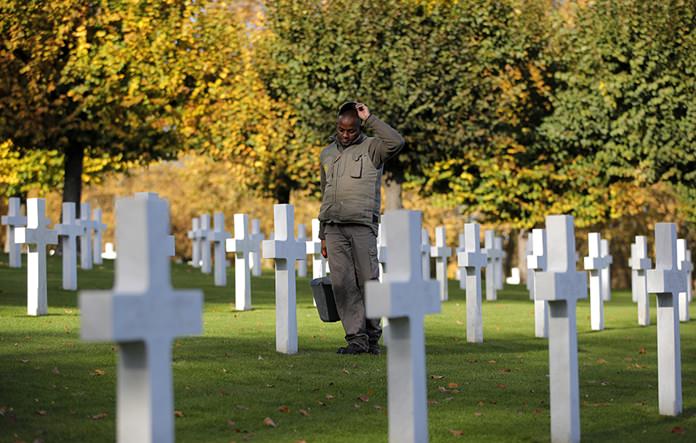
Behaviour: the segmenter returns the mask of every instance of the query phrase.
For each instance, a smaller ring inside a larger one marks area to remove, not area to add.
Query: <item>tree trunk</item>
[[[402,184],[404,180],[400,176],[389,173],[385,176],[385,210],[395,210],[403,208],[402,193]]]
[[[290,194],[291,192],[289,187],[285,186],[280,186],[275,189],[274,194],[275,201],[279,204],[290,204]]]
[[[80,217],[81,192],[84,155],[84,147],[70,147],[65,150],[64,171],[63,202],[74,202],[76,206],[75,211],[78,218]]]

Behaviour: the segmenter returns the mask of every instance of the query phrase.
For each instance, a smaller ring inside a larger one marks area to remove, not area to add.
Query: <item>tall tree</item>
[[[177,37],[179,30],[190,18],[193,8],[189,2],[157,1],[150,2],[57,0],[49,2],[2,0],[0,5],[0,140],[11,140],[13,148],[23,156],[34,150],[60,151],[63,155],[63,201],[80,201],[85,156],[111,159],[110,166],[174,156],[179,145],[177,137],[177,109],[188,91],[181,72],[174,69],[183,50]]]

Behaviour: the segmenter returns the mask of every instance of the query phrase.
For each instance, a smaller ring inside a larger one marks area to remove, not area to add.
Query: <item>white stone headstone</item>
[[[45,214],[45,198],[28,198],[27,203],[27,227],[15,227],[15,243],[26,244],[28,248],[27,261],[27,311],[29,316],[38,316],[47,314],[47,286],[46,263],[46,245],[57,245],[58,237],[55,230],[48,229],[50,221]]]
[[[431,246],[429,236],[428,230],[423,227],[421,237],[421,255],[422,265],[423,279],[430,279],[431,272],[430,263],[431,256],[430,255]]]
[[[8,205],[8,214],[1,217],[2,224],[7,226],[7,235],[9,259],[9,267],[14,268],[21,268],[22,263],[21,254],[21,249],[20,244],[15,241],[15,233],[17,228],[25,227],[27,223],[27,217],[21,215],[21,202],[19,197],[10,197]]]
[[[95,208],[93,211],[93,227],[94,231],[93,244],[93,263],[99,265],[103,264],[101,255],[102,247],[102,236],[108,226],[102,222],[102,212],[101,208]]]
[[[497,301],[496,278],[497,262],[502,259],[502,252],[495,247],[495,232],[492,230],[486,230],[484,236],[485,253],[487,257],[487,261],[485,277],[486,287],[486,301]]]
[[[197,268],[201,266],[201,255],[200,232],[200,220],[197,216],[192,219],[192,229],[189,231],[187,231],[187,236],[192,242],[192,256],[191,265]]]
[[[287,204],[275,204],[274,209],[274,240],[263,240],[263,258],[275,260],[276,327],[276,352],[287,354],[297,354],[298,346],[297,317],[296,308],[296,282],[294,261],[306,259],[306,243],[297,241],[294,237],[294,206]]]
[[[62,223],[55,225],[55,229],[59,238],[62,252],[62,286],[64,290],[77,290],[77,238],[81,235],[83,230],[77,219],[75,218],[76,206],[74,202],[64,202],[62,206]]]
[[[651,269],[652,263],[648,255],[647,237],[643,236],[636,236],[634,244],[632,244],[631,260],[630,264],[633,275],[634,274],[632,290],[636,296],[636,300],[638,305],[638,324],[642,326],[648,326],[650,323],[650,307],[649,296],[647,290],[647,271]]]
[[[215,286],[226,286],[226,273],[227,263],[225,247],[226,249],[226,242],[231,236],[229,232],[225,231],[225,220],[223,212],[216,212],[214,215],[214,227],[213,232],[207,236],[213,242],[214,256],[214,282]]]
[[[526,287],[528,291],[530,300],[534,300],[533,287],[533,270],[527,268]],[[527,235],[525,245],[525,258],[532,254],[533,235],[531,233]]]
[[[320,223],[319,219],[313,219],[311,224],[312,230],[312,239],[306,242],[306,253],[312,257],[312,267],[313,279],[321,278],[326,276],[326,260],[321,253],[321,240],[319,239]]]
[[[105,250],[102,254],[102,258],[105,259],[114,260],[117,258],[117,254],[114,247],[114,244],[110,242],[106,242],[108,243],[105,243]]]
[[[368,318],[388,317],[390,321],[387,358],[389,437],[391,443],[428,442],[427,389],[425,354],[424,319],[426,314],[440,312],[437,281],[423,279],[420,251],[422,229],[420,212],[400,210],[386,213],[383,218],[390,252],[388,260],[388,271],[382,282],[368,281],[365,286],[366,311]]]
[[[687,260],[688,249],[687,244],[685,239],[677,239],[677,261],[679,270],[683,273],[686,284],[685,290],[679,293],[678,297],[679,301],[679,307],[680,321],[687,322],[690,320],[689,305],[688,288],[691,286],[690,275],[693,269],[691,261]]]
[[[546,216],[547,270],[534,272],[535,295],[537,300],[545,300],[549,302],[549,367],[550,393],[551,433],[551,442],[580,442],[580,415],[576,315],[576,300],[587,298],[587,273],[576,271],[575,240],[573,217],[565,215]]]
[[[302,260],[297,262],[297,277],[307,277],[307,260]],[[306,243],[307,239],[306,226],[303,224],[298,224],[297,229],[297,240]]]
[[[226,251],[235,253],[235,309],[239,311],[244,311],[252,309],[251,300],[251,280],[249,262],[249,254],[255,249],[255,245],[248,230],[248,215],[239,213],[234,215],[234,237],[226,240]]]
[[[600,255],[604,259],[606,263],[606,267],[601,270],[602,276],[601,280],[602,288],[602,297],[604,301],[611,301],[611,274],[610,270],[613,262],[613,257],[610,253],[610,248],[609,241],[605,239],[601,239],[600,248]]]
[[[546,234],[544,229],[533,229],[531,236],[532,252],[527,258],[527,267],[534,273],[539,272],[543,272],[547,270],[547,251]],[[535,327],[535,336],[539,338],[548,338],[549,309],[548,301],[536,297],[536,293],[534,293]],[[531,287],[535,292],[535,287],[532,283]]]
[[[169,207],[167,202],[154,194],[140,193],[133,196],[116,200],[116,239],[119,245],[120,255],[115,265],[115,283],[113,291],[81,291],[79,299],[81,314],[81,337],[87,341],[113,341],[119,344],[117,375],[117,441],[121,443],[175,442],[172,366],[172,342],[177,336],[196,335],[202,333],[202,316],[203,298],[201,290],[175,290],[171,288],[168,232],[169,228]]]
[[[463,250],[457,253],[458,267],[460,270],[460,278],[465,281],[463,285],[466,289],[467,335],[467,342],[474,343],[483,343],[482,310],[482,301],[481,268],[485,267],[487,263],[487,258],[485,253],[480,248],[480,226],[476,223],[467,223],[464,227]]]
[[[201,272],[205,274],[210,274],[212,270],[211,261],[211,243],[213,231],[210,228],[210,214],[204,214],[200,216],[200,233],[201,255]]]
[[[606,258],[601,255],[601,238],[599,233],[592,232],[588,234],[588,255],[584,259],[584,270],[589,271],[590,289],[590,300],[591,330],[598,331],[604,329],[604,298],[602,292],[602,270],[608,266]]]
[[[250,253],[250,260],[252,275],[257,276],[262,276],[261,255],[261,247],[262,241],[266,238],[260,229],[260,219],[252,219],[251,226],[251,233],[250,238],[254,246]]]
[[[382,281],[384,275],[387,271],[387,267],[388,247],[387,242],[386,235],[384,231],[384,227],[381,222],[378,226],[377,247],[377,251],[379,267],[379,281]]]
[[[648,292],[657,294],[657,326],[659,411],[660,415],[675,416],[680,415],[682,411],[681,361],[678,293],[686,291],[684,273],[678,270],[676,226],[672,223],[656,223],[655,228],[655,269],[647,271],[647,280]]]
[[[499,253],[499,257],[496,257],[496,262],[495,260],[496,268],[495,273],[496,291],[503,289],[504,276],[503,261],[506,255],[503,246],[503,239],[499,236],[494,236],[494,242],[495,248]]]
[[[436,278],[440,285],[440,301],[448,301],[448,287],[447,264],[448,259],[452,254],[452,248],[448,247],[446,243],[446,231],[444,226],[437,226],[435,232],[435,245],[431,249],[431,256],[435,258]]]
[[[628,266],[631,271],[631,279],[632,301],[636,304],[638,300],[637,293],[637,285],[636,281],[637,275],[637,270],[633,269],[633,264],[636,259],[635,252],[635,240],[630,247],[631,254],[628,259]]]
[[[89,203],[83,202],[80,207],[80,216],[79,223],[83,230],[80,237],[80,250],[81,268],[84,270],[91,270],[93,267],[93,259],[92,255],[93,251],[92,238],[92,232],[94,229],[94,223],[91,219],[91,209]]]

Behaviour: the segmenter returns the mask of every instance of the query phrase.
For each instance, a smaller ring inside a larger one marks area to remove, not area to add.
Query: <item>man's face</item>
[[[340,143],[345,146],[350,144],[357,138],[360,133],[360,126],[357,118],[350,116],[341,116],[337,122],[337,135]]]

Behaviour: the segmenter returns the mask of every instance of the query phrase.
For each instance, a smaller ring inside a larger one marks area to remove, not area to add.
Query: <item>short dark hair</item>
[[[360,119],[357,112],[356,106],[356,102],[346,102],[339,107],[338,114],[338,119],[346,117],[350,117],[354,118],[357,124],[360,125]]]

